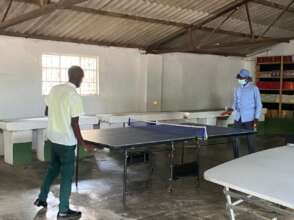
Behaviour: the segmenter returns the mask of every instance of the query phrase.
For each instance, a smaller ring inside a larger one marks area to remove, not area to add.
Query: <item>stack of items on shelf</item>
[[[262,102],[267,103],[279,103],[280,100],[280,96],[277,94],[261,94],[262,100]],[[292,95],[284,95],[286,94],[282,95],[282,103],[290,104],[294,104],[294,96]]]
[[[261,94],[262,102],[273,103],[278,103],[279,101],[279,95],[275,94]]]
[[[257,64],[268,63],[280,63],[281,61],[281,56],[271,56],[267,57],[258,57],[257,60]],[[293,62],[293,56],[283,56],[283,62],[285,63],[289,63]]]
[[[287,70],[289,71],[284,71],[284,78],[285,78],[289,77],[288,78],[294,77],[294,71],[292,70]]]
[[[282,102],[285,103],[294,104],[294,96],[292,95],[283,95],[282,98]]]
[[[257,87],[262,90],[279,90],[280,88],[280,82],[263,81],[260,81],[256,83]],[[283,82],[282,87],[283,90],[294,90],[294,82],[290,82],[286,81],[288,82]]]
[[[256,83],[257,87],[262,90],[276,90],[280,89],[280,82],[274,82],[264,81],[260,81]]]

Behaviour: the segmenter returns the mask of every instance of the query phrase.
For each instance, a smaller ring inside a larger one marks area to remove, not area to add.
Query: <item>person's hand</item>
[[[80,145],[83,147],[86,152],[92,153],[96,151],[96,148],[92,145],[85,142],[82,142]]]
[[[256,129],[258,124],[258,119],[255,119],[254,122],[254,129]]]
[[[221,112],[221,116],[230,116],[232,113],[232,111],[226,111],[222,113]]]

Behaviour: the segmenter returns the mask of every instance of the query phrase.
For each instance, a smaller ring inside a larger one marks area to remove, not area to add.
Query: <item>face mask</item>
[[[243,86],[244,85],[248,82],[247,81],[246,79],[240,79],[239,78],[238,83]]]

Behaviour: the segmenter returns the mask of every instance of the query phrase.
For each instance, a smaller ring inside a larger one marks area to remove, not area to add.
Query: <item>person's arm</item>
[[[71,118],[71,124],[73,131],[78,143],[78,145],[83,147],[87,151],[93,151],[94,149],[94,147],[86,143],[85,142],[83,139],[80,128],[79,123],[79,117],[73,117],[75,118]]]
[[[237,89],[235,89],[234,92],[234,98],[232,107],[233,111],[237,111]]]
[[[262,112],[262,107],[263,109],[262,104],[261,97],[259,89],[256,86],[254,91],[255,103],[255,123],[256,125],[260,117]]]
[[[79,146],[83,147],[86,151],[93,151],[94,149],[94,147],[92,145],[85,143],[82,136],[79,124],[79,117],[84,114],[84,112],[82,100],[80,96],[77,94],[75,93],[74,92],[70,98],[71,119],[71,126],[73,130],[75,136],[77,140]]]
[[[73,117],[75,118],[71,118],[71,125],[73,129],[73,131],[79,145],[82,146],[84,145],[84,141],[82,137],[80,128],[79,123],[79,117]]]

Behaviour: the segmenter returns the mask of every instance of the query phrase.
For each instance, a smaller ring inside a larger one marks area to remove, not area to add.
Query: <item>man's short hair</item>
[[[68,75],[71,76],[77,73],[83,73],[83,69],[79,66],[71,66],[68,70]]]

